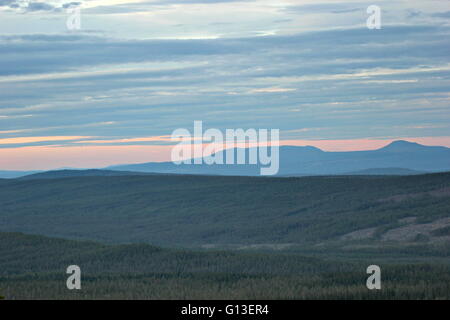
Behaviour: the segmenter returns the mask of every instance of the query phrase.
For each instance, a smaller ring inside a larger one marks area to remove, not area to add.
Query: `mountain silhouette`
[[[400,140],[395,141],[380,149],[364,151],[336,152],[328,152],[312,146],[279,146],[280,162],[280,167],[278,175],[288,176],[309,175],[328,175],[345,174],[367,170],[376,169],[377,173],[384,168],[396,168],[404,171],[433,172],[450,171],[450,148],[438,146],[426,146],[412,142]],[[177,165],[171,162],[151,162],[147,163],[120,165],[106,168],[111,170],[166,173],[228,175],[259,175],[261,164],[250,164],[240,165],[232,164],[216,165],[198,164],[194,165],[184,164]],[[246,149],[247,160],[250,149]]]

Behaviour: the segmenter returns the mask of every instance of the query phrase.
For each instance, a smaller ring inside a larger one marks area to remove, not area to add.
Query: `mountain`
[[[406,141],[395,141],[384,147],[376,150],[344,152],[326,152],[314,147],[281,146],[279,150],[280,158],[280,167],[278,175],[287,176],[322,175],[339,175],[366,170],[396,168],[400,168],[408,174],[412,171],[425,172],[437,172],[450,171],[450,148],[436,146],[426,146]],[[106,168],[112,170],[144,172],[194,174],[221,175],[234,175],[253,176],[260,175],[260,165],[216,165],[198,164],[194,165],[186,164],[177,165],[171,162],[164,162],[121,165]],[[250,150],[246,148],[247,160]],[[397,174],[402,171],[397,170]]]
[[[434,150],[441,149],[446,149],[445,147],[437,146],[426,146],[413,142],[406,141],[402,140],[398,140],[392,142],[386,146],[381,148],[381,150],[393,152],[404,152],[419,151],[434,149]]]
[[[311,146],[300,147],[294,146],[283,146],[279,148],[280,162],[278,176],[342,175],[359,175],[363,174],[374,175],[384,174],[403,175],[418,174],[428,172],[441,172],[450,171],[450,148],[435,146],[426,146],[406,141],[395,141],[377,150],[345,152],[327,152]],[[48,178],[79,176],[124,175],[120,173],[114,175],[113,171],[127,172],[129,176],[130,172],[151,173],[213,175],[259,176],[261,165],[231,165],[227,164],[217,165],[197,164],[193,165],[183,164],[177,165],[171,162],[150,162],[146,163],[117,165],[101,169],[95,169],[83,170],[79,169],[55,170],[46,172],[38,171],[0,171],[0,178],[15,178],[27,176],[27,179]],[[254,148],[244,150],[247,160],[249,154]],[[235,155],[241,149],[233,149]]]

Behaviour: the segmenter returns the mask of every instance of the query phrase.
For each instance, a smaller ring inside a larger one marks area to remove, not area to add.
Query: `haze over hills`
[[[450,171],[450,148],[438,146],[427,146],[405,141],[395,141],[384,147],[376,150],[340,152],[327,152],[315,147],[281,146],[279,150],[280,154],[280,166],[278,176],[342,175],[407,175]],[[54,178],[70,176],[88,176],[123,175],[135,173],[168,173],[173,174],[218,175],[259,176],[261,165],[237,164],[208,165],[204,164],[183,164],[177,165],[171,162],[149,162],[147,163],[116,165],[101,169],[89,169],[85,170],[79,169],[53,170],[45,172],[39,171],[0,171],[0,178],[16,178],[26,176],[30,178]],[[245,149],[246,160],[251,149]],[[238,149],[233,149],[235,155]]]
[[[10,179],[15,178],[21,177],[26,175],[30,175],[41,171],[14,171],[4,170],[0,170],[0,178]]]

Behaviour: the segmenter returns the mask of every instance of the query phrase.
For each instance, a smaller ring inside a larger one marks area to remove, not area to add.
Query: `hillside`
[[[0,233],[0,295],[8,299],[225,299],[229,300],[238,299],[449,299],[450,295],[448,265],[429,260],[426,264],[391,263],[373,257],[369,260],[354,262],[333,261],[292,254],[213,251],[207,252],[165,249],[143,244],[113,245],[75,241],[12,233]],[[368,291],[365,286],[367,275],[365,270],[372,262],[383,263],[383,290]],[[67,291],[65,284],[67,277],[66,268],[74,263],[81,268],[81,290]]]
[[[144,244],[107,245],[89,241],[78,241],[17,233],[8,233],[0,232],[0,277],[7,275],[16,275],[33,272],[41,273],[56,272],[63,270],[69,265],[74,263],[84,266],[86,272],[95,274],[128,272],[137,273],[194,273],[203,272],[260,274],[292,274],[299,271],[309,273],[313,270],[320,271],[336,271],[332,264],[316,258],[309,258],[293,254],[276,256],[261,253],[241,254],[233,252],[219,251],[208,252],[167,249]],[[257,265],[251,263],[260,260]]]
[[[409,169],[399,168],[371,168],[363,170],[357,171],[347,173],[347,175],[413,175],[424,174],[427,172],[418,171]]]
[[[417,243],[447,243],[449,235],[447,229],[450,224],[450,173],[432,174],[396,177],[378,176],[357,176],[281,178],[167,175],[78,177],[59,179],[3,180],[0,196],[0,231],[14,231],[76,239],[88,239],[111,243],[147,242],[156,245],[194,247],[222,247],[245,248],[249,246],[263,246],[275,248],[303,247],[326,243],[332,244],[350,241],[367,241],[371,244],[385,246],[389,241],[402,244]]]
[[[56,170],[41,172],[23,176],[17,179],[23,180],[40,179],[56,179],[60,178],[81,177],[109,176],[122,176],[145,175],[149,175],[153,173],[131,172],[127,171],[103,170],[98,169],[76,170],[72,170],[66,169],[64,170]]]

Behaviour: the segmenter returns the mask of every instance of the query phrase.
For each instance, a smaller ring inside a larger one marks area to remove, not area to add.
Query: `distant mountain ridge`
[[[396,174],[401,171],[410,175],[412,170],[420,173],[450,171],[450,148],[439,146],[426,146],[411,142],[399,140],[379,149],[364,151],[334,152],[327,152],[311,146],[300,147],[296,146],[283,146],[279,147],[280,155],[280,167],[278,175],[286,176],[291,175],[295,176],[302,175],[339,175],[368,170],[371,175],[370,170],[378,169],[399,168]],[[171,162],[148,162],[150,163],[133,164],[112,166],[105,169],[112,170],[163,173],[229,175],[257,176],[260,172],[260,165],[215,165],[199,164],[195,165],[183,164],[177,165]],[[246,149],[247,155],[250,149]]]
[[[450,148],[439,146],[425,146],[417,143],[399,140],[395,141],[380,149],[363,151],[331,152],[322,150],[312,146],[283,146],[279,147],[280,159],[280,165],[278,176],[346,175],[407,175],[450,171]],[[146,174],[157,173],[172,174],[219,175],[259,176],[261,165],[229,165],[185,164],[177,165],[171,162],[149,162],[147,163],[115,165],[100,169],[93,169],[81,170],[77,169],[63,170],[53,170],[45,172],[33,171],[0,171],[0,178],[16,178],[25,176],[29,179],[46,178],[58,178],[76,176],[104,176]],[[245,149],[247,159],[251,149]]]
[[[17,178],[21,180],[44,179],[66,178],[75,177],[81,177],[86,176],[84,177],[103,176],[121,176],[144,175],[151,175],[152,173],[139,172],[119,171],[108,170],[94,169],[78,170],[70,169],[66,169],[62,170],[54,170],[43,172],[35,173]]]
[[[0,178],[4,178],[9,179],[21,177],[27,175],[29,175],[40,172],[41,171],[14,171],[4,170],[0,170]]]
[[[349,175],[418,175],[428,173],[426,172],[413,170],[402,168],[372,168],[368,169],[346,173]]]

